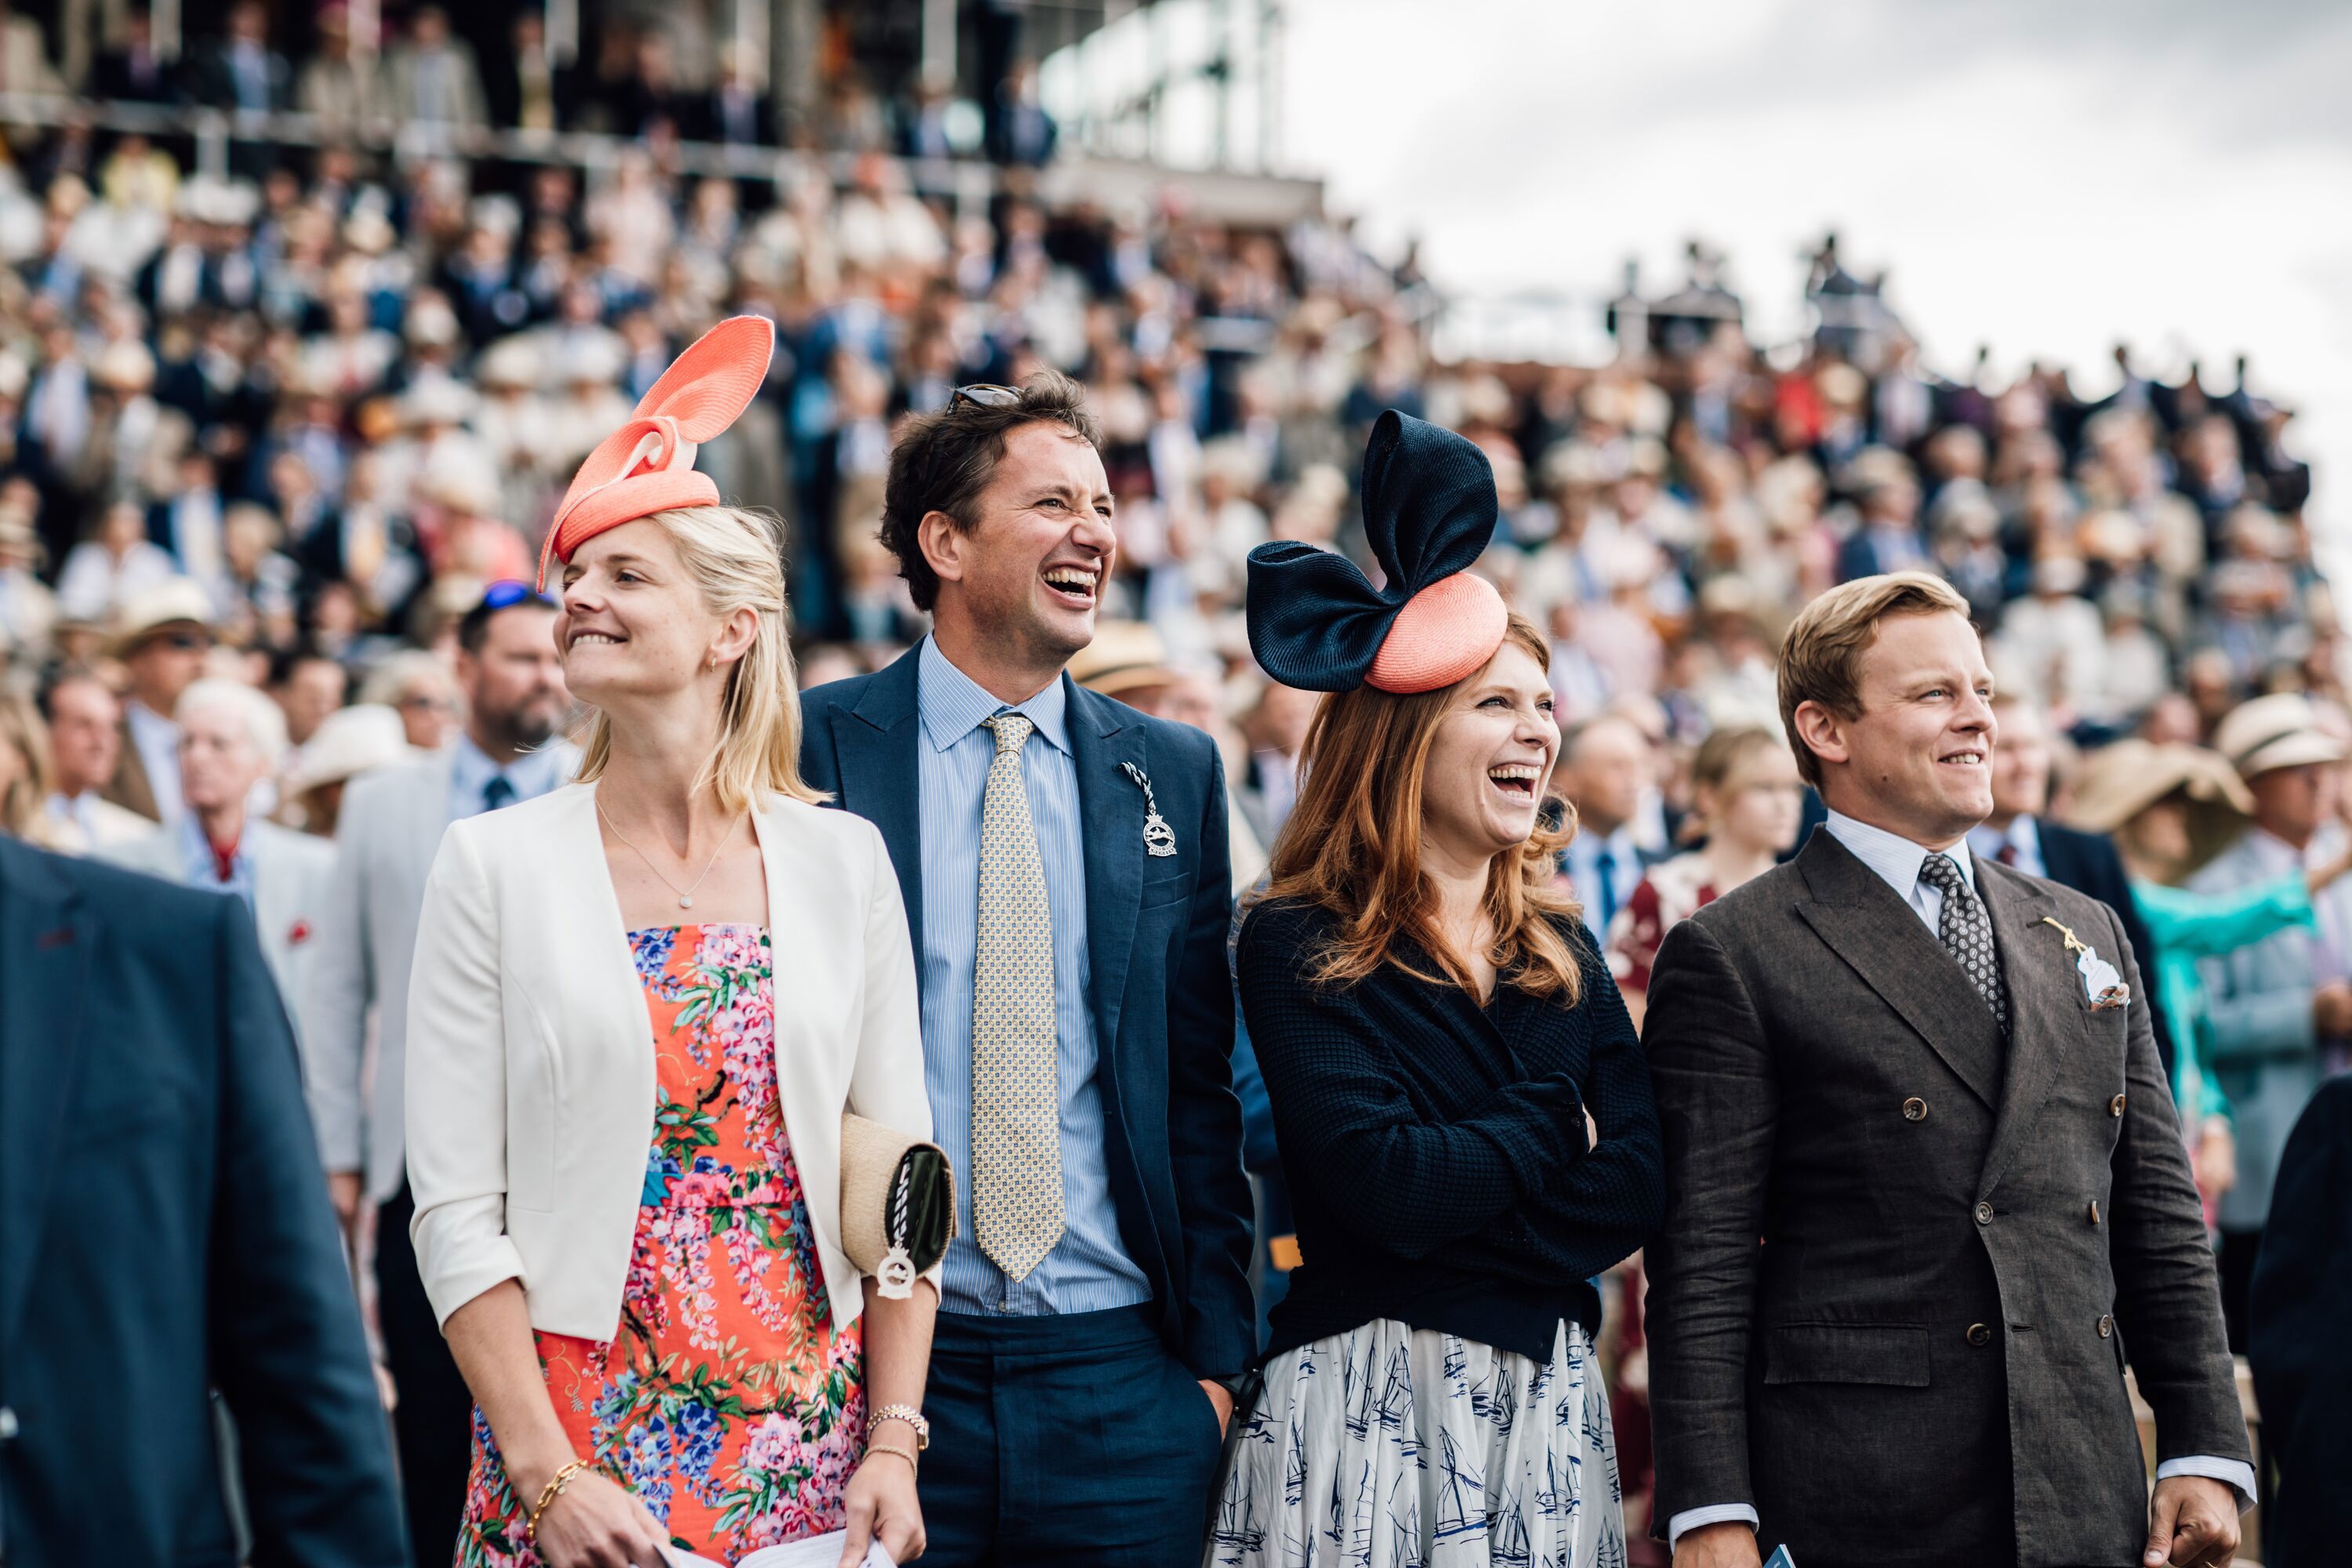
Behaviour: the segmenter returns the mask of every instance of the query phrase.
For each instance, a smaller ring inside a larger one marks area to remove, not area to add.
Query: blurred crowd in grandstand
[[[1442,303],[1413,258],[1375,258],[1339,217],[1256,230],[1203,218],[1175,195],[1119,211],[1047,204],[1032,176],[1055,145],[1026,66],[980,106],[929,89],[886,100],[839,72],[817,118],[783,140],[844,157],[762,182],[678,173],[679,140],[774,143],[778,117],[745,62],[708,39],[683,73],[672,35],[610,28],[592,65],[550,70],[527,16],[511,51],[474,53],[430,5],[367,55],[331,6],[299,64],[274,47],[259,5],[237,5],[226,34],[161,61],[135,9],[114,47],[54,50],[23,16],[0,32],[10,90],[316,115],[321,145],[232,142],[224,174],[198,174],[184,145],[68,115],[8,133],[0,201],[0,830],[72,851],[119,846],[198,806],[232,816],[244,778],[183,759],[178,702],[206,674],[268,691],[285,723],[239,721],[263,751],[257,800],[291,828],[329,835],[344,780],[452,742],[467,717],[453,662],[461,616],[535,572],[542,529],[575,468],[686,342],[730,312],[772,316],[780,343],[764,395],[699,460],[730,498],[783,514],[803,682],[879,668],[924,628],[876,532],[894,420],[970,383],[1013,383],[1050,366],[1082,379],[1103,426],[1120,544],[1102,634],[1071,673],[1222,737],[1235,786],[1235,888],[1254,880],[1289,804],[1314,697],[1267,684],[1250,659],[1242,617],[1246,552],[1273,538],[1362,553],[1353,469],[1372,420],[1391,406],[1465,431],[1493,460],[1504,516],[1482,570],[1552,639],[1551,678],[1570,740],[1562,783],[1588,824],[1567,868],[1602,930],[1682,828],[1701,826],[1692,764],[1711,731],[1778,727],[1772,649],[1798,608],[1840,580],[1923,566],[1958,586],[1988,631],[2001,687],[2043,710],[2061,754],[2124,738],[2201,745],[2251,697],[2296,691],[2338,755],[2346,737],[2342,633],[2305,516],[2311,479],[2284,444],[2290,411],[2235,378],[2153,379],[2119,348],[2114,393],[2079,396],[2060,367],[1937,374],[1882,297],[1824,242],[1808,289],[1817,325],[1802,342],[1756,344],[1717,258],[1695,247],[1687,285],[1611,307],[1617,357],[1602,367],[1439,362],[1431,345]],[[394,121],[594,131],[633,140],[607,165],[392,154],[369,131]],[[985,203],[923,195],[906,160],[987,153],[998,166]],[[2352,988],[2322,986],[2321,1035],[2352,1031]],[[2330,978],[2352,973],[2352,942],[2321,917]]]

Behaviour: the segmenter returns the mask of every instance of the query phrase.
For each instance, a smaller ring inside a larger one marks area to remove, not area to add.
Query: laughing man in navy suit
[[[1097,429],[1072,382],[1046,374],[1022,388],[963,387],[942,411],[912,420],[891,458],[882,530],[919,605],[934,614],[933,634],[887,669],[806,693],[803,774],[881,829],[899,876],[919,969],[926,1075],[938,1136],[955,1164],[961,1225],[948,1258],[926,1412],[935,1435],[920,1470],[929,1563],[1190,1564],[1197,1562],[1232,1393],[1255,1353],[1240,1111],[1229,1080],[1234,1026],[1223,943],[1231,907],[1223,774],[1211,738],[1076,687],[1062,668],[1087,643],[1118,549]]]

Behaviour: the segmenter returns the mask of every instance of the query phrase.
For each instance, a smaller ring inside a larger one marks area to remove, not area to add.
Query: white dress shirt
[[[1942,853],[1832,810],[1827,814],[1826,827],[1836,841],[1893,888],[1935,933],[1937,930],[1943,900],[1941,889],[1920,879],[1919,870],[1930,854]],[[2207,1456],[2188,1456],[2164,1461],[2157,1468],[2158,1479],[2191,1474],[2222,1481],[2240,1493],[2241,1512],[2255,1506],[2255,1477],[2250,1464]],[[1751,1504],[1706,1505],[1675,1514],[1668,1524],[1670,1549],[1686,1531],[1706,1525],[1736,1521],[1756,1527],[1760,1518]],[[1972,892],[1976,888],[1972,834],[1969,841],[1949,847],[1949,854]],[[2039,861],[2038,836],[2034,841],[2035,858]],[[2030,824],[2032,818],[2020,816],[2018,823]]]

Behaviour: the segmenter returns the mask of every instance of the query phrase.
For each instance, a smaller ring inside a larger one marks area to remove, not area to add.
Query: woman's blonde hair
[[[1403,696],[1365,687],[1324,699],[1304,743],[1297,802],[1275,843],[1265,899],[1295,900],[1325,908],[1340,922],[1334,939],[1311,965],[1311,978],[1319,984],[1352,984],[1391,961],[1418,979],[1473,989],[1472,977],[1439,926],[1436,892],[1421,869],[1423,784],[1436,731],[1464,683]],[[1581,993],[1580,962],[1563,929],[1576,907],[1553,883],[1554,858],[1573,830],[1539,826],[1528,839],[1494,858],[1485,903],[1496,934],[1487,956],[1521,990],[1573,1005]],[[1531,624],[1513,615],[1504,637],[1549,669],[1549,644]],[[1444,972],[1425,975],[1395,952],[1400,939],[1410,939]]]
[[[1719,795],[1734,779],[1746,772],[1758,758],[1788,749],[1780,734],[1759,724],[1735,724],[1712,731],[1698,747],[1692,763],[1690,779],[1694,791],[1708,791]]]
[[[34,702],[19,693],[0,690],[0,744],[15,752],[19,760],[14,777],[0,795],[0,834],[45,845],[49,840],[46,822],[47,802],[54,788],[54,769],[45,727]]]
[[[696,782],[696,791],[709,786],[723,810],[751,810],[761,794],[775,794],[810,804],[825,798],[802,780],[798,765],[802,722],[796,673],[786,622],[782,522],[772,515],[726,505],[674,509],[649,514],[644,521],[661,526],[712,614],[723,618],[750,607],[759,621],[751,645],[730,670],[722,700],[720,736]],[[599,710],[589,717],[578,781],[596,781],[610,762],[612,742],[610,720]]]

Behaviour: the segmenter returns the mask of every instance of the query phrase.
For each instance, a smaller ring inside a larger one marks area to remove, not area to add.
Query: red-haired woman
[[[1220,1565],[1525,1562],[1619,1564],[1625,1553],[1607,1402],[1591,1342],[1600,1305],[1589,1279],[1639,1247],[1663,1215],[1659,1131],[1644,1061],[1607,968],[1548,875],[1560,836],[1542,827],[1542,802],[1559,743],[1541,636],[1467,571],[1494,525],[1492,477],[1475,447],[1444,431],[1388,415],[1376,428],[1364,475],[1367,526],[1391,586],[1381,593],[1276,544],[1252,557],[1252,646],[1276,679],[1330,691],[1310,730],[1298,802],[1274,850],[1269,890],[1243,925],[1237,956],[1241,999],[1270,1095],[1304,1259],[1274,1316],[1271,1357],[1219,1502],[1210,1561]]]

